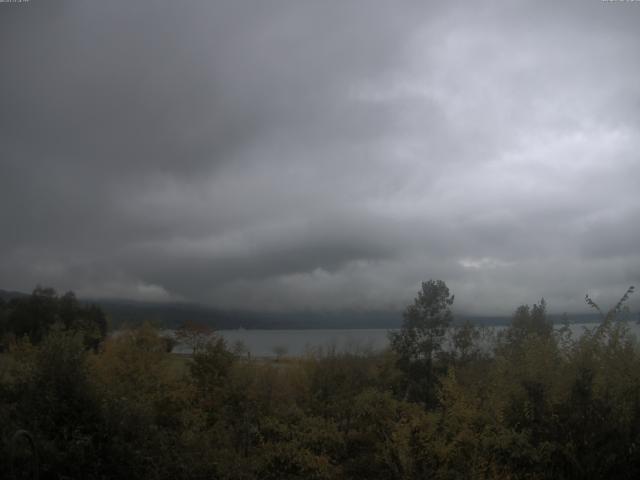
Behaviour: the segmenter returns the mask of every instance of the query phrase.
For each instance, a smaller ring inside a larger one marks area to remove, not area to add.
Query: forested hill
[[[21,292],[4,290],[0,289],[0,299],[6,301],[8,301],[14,298],[26,297],[29,295]]]
[[[198,304],[182,303],[152,303],[115,300],[91,300],[101,306],[110,318],[113,327],[125,324],[138,324],[144,321],[149,321],[162,327],[173,328],[180,326],[187,320],[196,323],[207,324],[216,329],[312,329],[325,328],[329,329],[344,328],[398,328],[401,324],[402,316],[400,312],[388,311],[314,311],[264,312],[236,310],[224,310]]]
[[[280,312],[264,312],[236,310],[225,310],[203,305],[183,302],[163,303],[143,302],[119,299],[79,299],[85,302],[99,305],[110,319],[110,327],[114,329],[124,325],[134,326],[149,321],[160,328],[177,328],[186,321],[209,325],[216,329],[320,329],[399,328],[402,322],[402,312],[389,310],[298,311]],[[488,326],[503,326],[509,324],[511,317],[493,316],[473,316],[457,315],[456,323],[471,321],[474,325]],[[591,314],[579,314],[568,317],[572,323],[598,322],[598,316]],[[20,292],[0,290],[0,298],[5,300],[28,295]],[[560,316],[549,316],[556,324],[561,322]]]
[[[266,312],[235,310],[224,310],[197,304],[183,303],[151,303],[117,300],[91,300],[101,306],[111,319],[113,327],[125,324],[139,324],[147,320],[157,325],[168,328],[180,327],[185,320],[209,325],[216,329],[345,329],[376,328],[395,329],[402,325],[402,312],[389,310],[355,310]],[[507,326],[510,322],[512,317],[500,316],[485,316],[457,315],[453,323],[463,323],[467,321],[479,326]],[[568,316],[570,323],[583,323],[598,322],[599,316],[591,314],[577,314]],[[559,315],[548,317],[555,323],[561,323],[563,318]]]

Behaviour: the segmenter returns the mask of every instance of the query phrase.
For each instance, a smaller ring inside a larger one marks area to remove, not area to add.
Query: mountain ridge
[[[163,328],[177,328],[187,321],[209,325],[216,329],[334,329],[399,328],[402,324],[402,312],[391,310],[332,310],[318,311],[300,310],[279,312],[223,309],[191,302],[153,302],[113,298],[79,298],[80,302],[95,304],[101,307],[110,319],[111,328],[116,329],[128,325],[137,325],[147,321]],[[510,324],[511,316],[458,314],[453,322],[457,324],[467,321],[479,326],[504,326]],[[572,314],[568,316],[570,323],[588,323],[600,321],[596,314]],[[23,298],[30,295],[22,292],[0,289],[0,298],[6,301],[16,298]],[[563,323],[562,315],[549,314],[549,318],[556,324]]]

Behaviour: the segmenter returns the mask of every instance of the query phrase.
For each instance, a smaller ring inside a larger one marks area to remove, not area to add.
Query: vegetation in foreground
[[[215,337],[205,342],[192,331],[197,347],[191,360],[170,353],[170,344],[149,324],[107,339],[104,318],[98,308],[81,306],[70,293],[59,298],[52,290],[37,289],[31,297],[0,303],[0,333],[5,352],[0,354],[0,478],[23,474],[38,466],[43,478],[105,479],[112,478],[175,479],[460,479],[474,478],[509,479],[638,478],[640,471],[640,350],[626,325],[624,304],[632,288],[611,311],[602,314],[602,323],[579,338],[572,338],[568,329],[554,330],[547,318],[545,303],[517,307],[510,327],[491,339],[471,325],[452,327],[450,308],[454,300],[443,281],[425,281],[414,303],[405,310],[403,329],[391,336],[391,350],[382,353],[321,351],[284,362],[269,363],[250,360]],[[15,432],[27,431],[38,449],[38,462],[25,439]]]

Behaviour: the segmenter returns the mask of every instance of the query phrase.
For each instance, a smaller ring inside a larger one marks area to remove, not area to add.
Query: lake
[[[334,348],[339,351],[381,350],[389,346],[388,329],[321,329],[255,330],[237,329],[233,330],[221,330],[217,331],[227,342],[230,349],[238,342],[242,342],[252,356],[263,357],[276,357],[275,349],[282,348],[286,355],[297,356],[302,355],[311,350],[322,348]],[[585,328],[594,328],[596,323],[581,324],[577,323],[569,325],[574,338],[578,337],[583,333]],[[640,325],[634,322],[627,325],[636,336],[640,336]],[[179,345],[173,350],[178,353],[190,353],[189,347]],[[497,332],[505,328],[500,326],[486,328],[490,331]],[[555,328],[561,328],[558,324]]]

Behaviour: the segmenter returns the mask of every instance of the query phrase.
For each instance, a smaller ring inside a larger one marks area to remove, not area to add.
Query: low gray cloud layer
[[[519,304],[545,297],[553,310],[581,311],[586,291],[607,305],[640,280],[640,2],[431,2],[322,1],[111,2],[33,0],[24,4],[0,3],[0,288],[30,290],[37,282],[89,295],[161,300],[182,299],[235,308],[398,308],[412,298],[423,279],[444,278],[456,294],[458,309],[478,313],[507,313]]]

